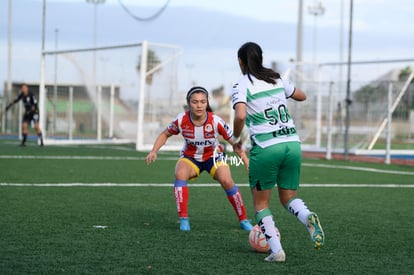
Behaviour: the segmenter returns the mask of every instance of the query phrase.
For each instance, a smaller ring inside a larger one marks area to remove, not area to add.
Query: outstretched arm
[[[164,131],[160,133],[155,142],[152,149],[148,154],[146,158],[146,162],[148,166],[151,162],[155,162],[157,158],[157,153],[160,148],[165,144],[167,140],[171,135],[167,130],[164,130]]]
[[[19,98],[14,100],[6,106],[6,111],[8,111],[15,103],[19,101]]]
[[[10,103],[6,106],[6,111],[7,111],[16,103],[22,98],[22,96],[21,91],[16,99],[15,99]]]
[[[10,103],[7,105],[5,110],[6,112],[11,108],[14,103],[12,103],[14,102]]]

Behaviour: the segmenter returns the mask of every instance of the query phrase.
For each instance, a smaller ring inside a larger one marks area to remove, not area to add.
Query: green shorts
[[[251,190],[255,187],[259,190],[265,190],[273,188],[276,184],[279,188],[298,190],[300,176],[302,157],[300,142],[293,141],[291,142],[280,143],[262,149],[259,145],[254,145],[250,151],[249,170],[249,180]]]

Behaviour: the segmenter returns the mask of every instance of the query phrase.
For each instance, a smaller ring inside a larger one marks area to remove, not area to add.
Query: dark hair
[[[194,86],[188,91],[186,97],[187,103],[189,106],[190,102],[191,95],[193,95],[195,93],[204,93],[206,95],[207,101],[207,106],[206,110],[209,112],[213,112],[213,111],[209,103],[209,95],[208,91],[204,88],[200,86]]]
[[[242,73],[248,75],[249,80],[253,83],[250,75],[252,75],[258,79],[269,83],[276,84],[276,79],[280,78],[280,74],[272,70],[273,69],[263,67],[263,60],[262,51],[261,47],[257,44],[253,42],[247,42],[240,47],[238,51],[238,57],[242,63]]]

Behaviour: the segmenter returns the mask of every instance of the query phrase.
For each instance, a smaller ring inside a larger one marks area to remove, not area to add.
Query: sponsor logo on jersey
[[[214,141],[208,140],[199,141],[195,140],[190,140],[186,139],[186,141],[188,145],[199,146],[210,146],[214,145]]]

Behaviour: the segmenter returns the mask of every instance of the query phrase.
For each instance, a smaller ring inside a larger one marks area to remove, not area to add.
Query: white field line
[[[373,168],[364,167],[348,166],[331,165],[325,164],[318,164],[302,163],[303,166],[312,167],[332,168],[335,169],[345,169],[350,170],[361,171],[379,173],[391,174],[408,175],[414,175],[414,172],[410,172],[393,170],[384,170]]]
[[[0,159],[41,159],[62,160],[123,160],[144,161],[146,157],[129,157],[125,156],[121,157],[113,156],[47,156],[25,155],[19,156],[11,155],[0,155]],[[162,158],[158,158],[158,160],[176,160],[179,158],[177,157],[164,157]]]
[[[9,183],[1,182],[0,186],[28,187],[171,187],[175,186],[171,183],[40,183],[36,184],[32,183]],[[316,187],[337,188],[335,187],[344,188],[414,188],[414,184],[349,184],[301,184],[300,187]],[[222,187],[216,183],[197,183],[195,184],[187,184],[191,187]],[[248,187],[248,184],[236,184],[240,187]]]
[[[37,159],[72,160],[123,160],[140,161],[144,161],[146,157],[128,157],[106,156],[45,156],[27,155],[23,156],[7,155],[0,155],[0,159]],[[370,172],[377,173],[391,174],[406,175],[414,175],[414,172],[403,171],[391,170],[385,170],[372,168],[352,166],[333,165],[327,164],[320,164],[302,163],[303,166],[312,167],[319,167],[331,169],[344,169],[349,170]],[[177,157],[159,157],[158,160],[177,160]]]

